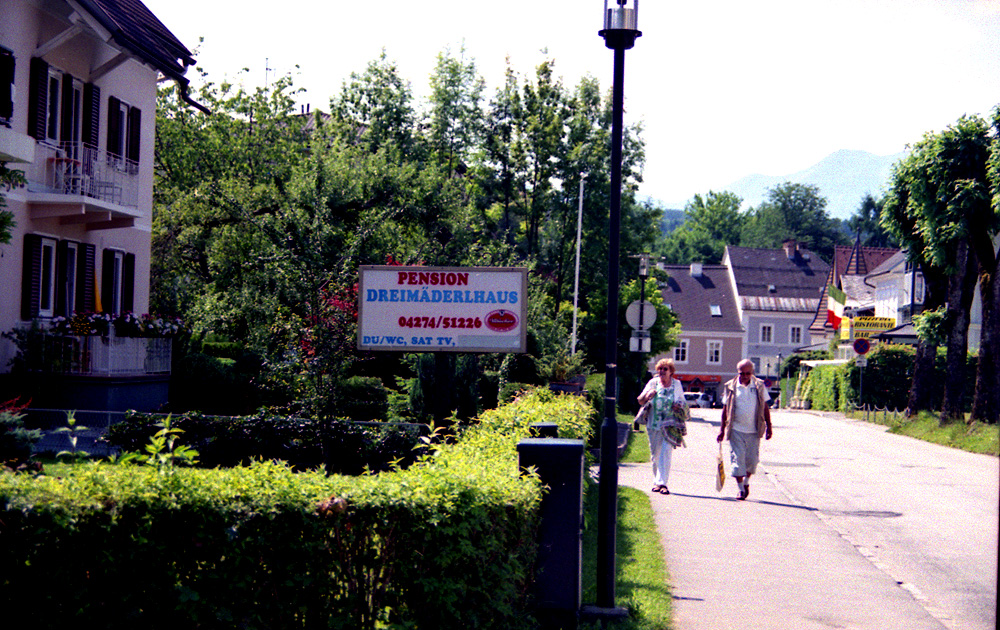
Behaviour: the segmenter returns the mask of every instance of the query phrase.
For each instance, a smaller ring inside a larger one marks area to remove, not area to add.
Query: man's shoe
[[[745,500],[749,495],[750,490],[749,489],[749,484],[745,482],[743,492],[743,499]]]

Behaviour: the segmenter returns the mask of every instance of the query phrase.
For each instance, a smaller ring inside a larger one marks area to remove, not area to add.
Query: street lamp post
[[[622,172],[624,54],[641,34],[637,27],[638,0],[632,0],[632,6],[627,8],[628,0],[615,0],[618,6],[609,9],[607,0],[604,3],[604,28],[598,33],[604,38],[606,47],[614,51],[612,104],[613,108],[610,168],[608,287],[604,416],[601,429],[597,566],[597,607],[606,611],[608,616],[617,616],[615,609],[615,534],[617,518],[617,490],[618,480],[616,407],[620,224]]]

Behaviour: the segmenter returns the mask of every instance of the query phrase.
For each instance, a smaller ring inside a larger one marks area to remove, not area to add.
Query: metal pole
[[[625,47],[614,47],[613,111],[611,153],[611,182],[610,187],[608,283],[604,418],[601,428],[601,456],[599,474],[599,503],[597,569],[597,602],[600,607],[613,608],[615,603],[615,569],[618,477],[616,399],[617,367],[617,337],[618,321],[620,225],[624,63]]]
[[[575,355],[576,351],[577,335],[577,321],[580,265],[581,249],[582,225],[584,182],[586,178],[587,174],[582,172],[579,187],[579,197],[577,231],[575,273],[573,308],[572,333],[571,346],[571,355]]]

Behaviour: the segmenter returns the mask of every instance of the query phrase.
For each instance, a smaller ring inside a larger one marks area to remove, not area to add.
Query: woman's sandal
[[[668,487],[664,485],[665,486],[660,486],[658,492],[665,495],[669,495],[670,493]]]

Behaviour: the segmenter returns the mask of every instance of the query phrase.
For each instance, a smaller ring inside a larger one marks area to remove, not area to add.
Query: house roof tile
[[[128,50],[166,75],[178,79],[194,61],[191,53],[140,0],[80,0],[80,4],[109,32],[116,43]]]
[[[728,332],[743,333],[726,267],[721,265],[702,265],[701,276],[691,276],[691,267],[683,265],[668,265],[664,267],[670,277],[661,289],[662,300],[677,314],[683,330],[688,333],[700,331],[709,332]],[[713,316],[711,310],[712,305],[719,306],[719,315]]]
[[[741,299],[749,297],[770,298],[758,302],[768,310],[775,310],[783,304],[778,299],[808,300],[811,306],[808,310],[813,310],[829,273],[829,265],[814,254],[803,248],[798,248],[791,259],[783,250],[763,249],[727,246],[726,253]],[[791,301],[786,305],[797,312],[801,307],[801,302]]]
[[[834,284],[845,291],[853,301],[860,303],[870,302],[873,298],[873,288],[871,296],[867,295],[864,285],[849,280],[845,283],[844,279],[851,276],[864,277],[882,267],[901,250],[889,248],[861,247],[858,241],[854,246],[835,246],[834,261],[829,270],[826,281],[823,285],[820,299],[810,330],[817,333],[832,330],[831,326],[827,324],[828,294],[827,286]],[[847,290],[852,289],[856,295]]]

